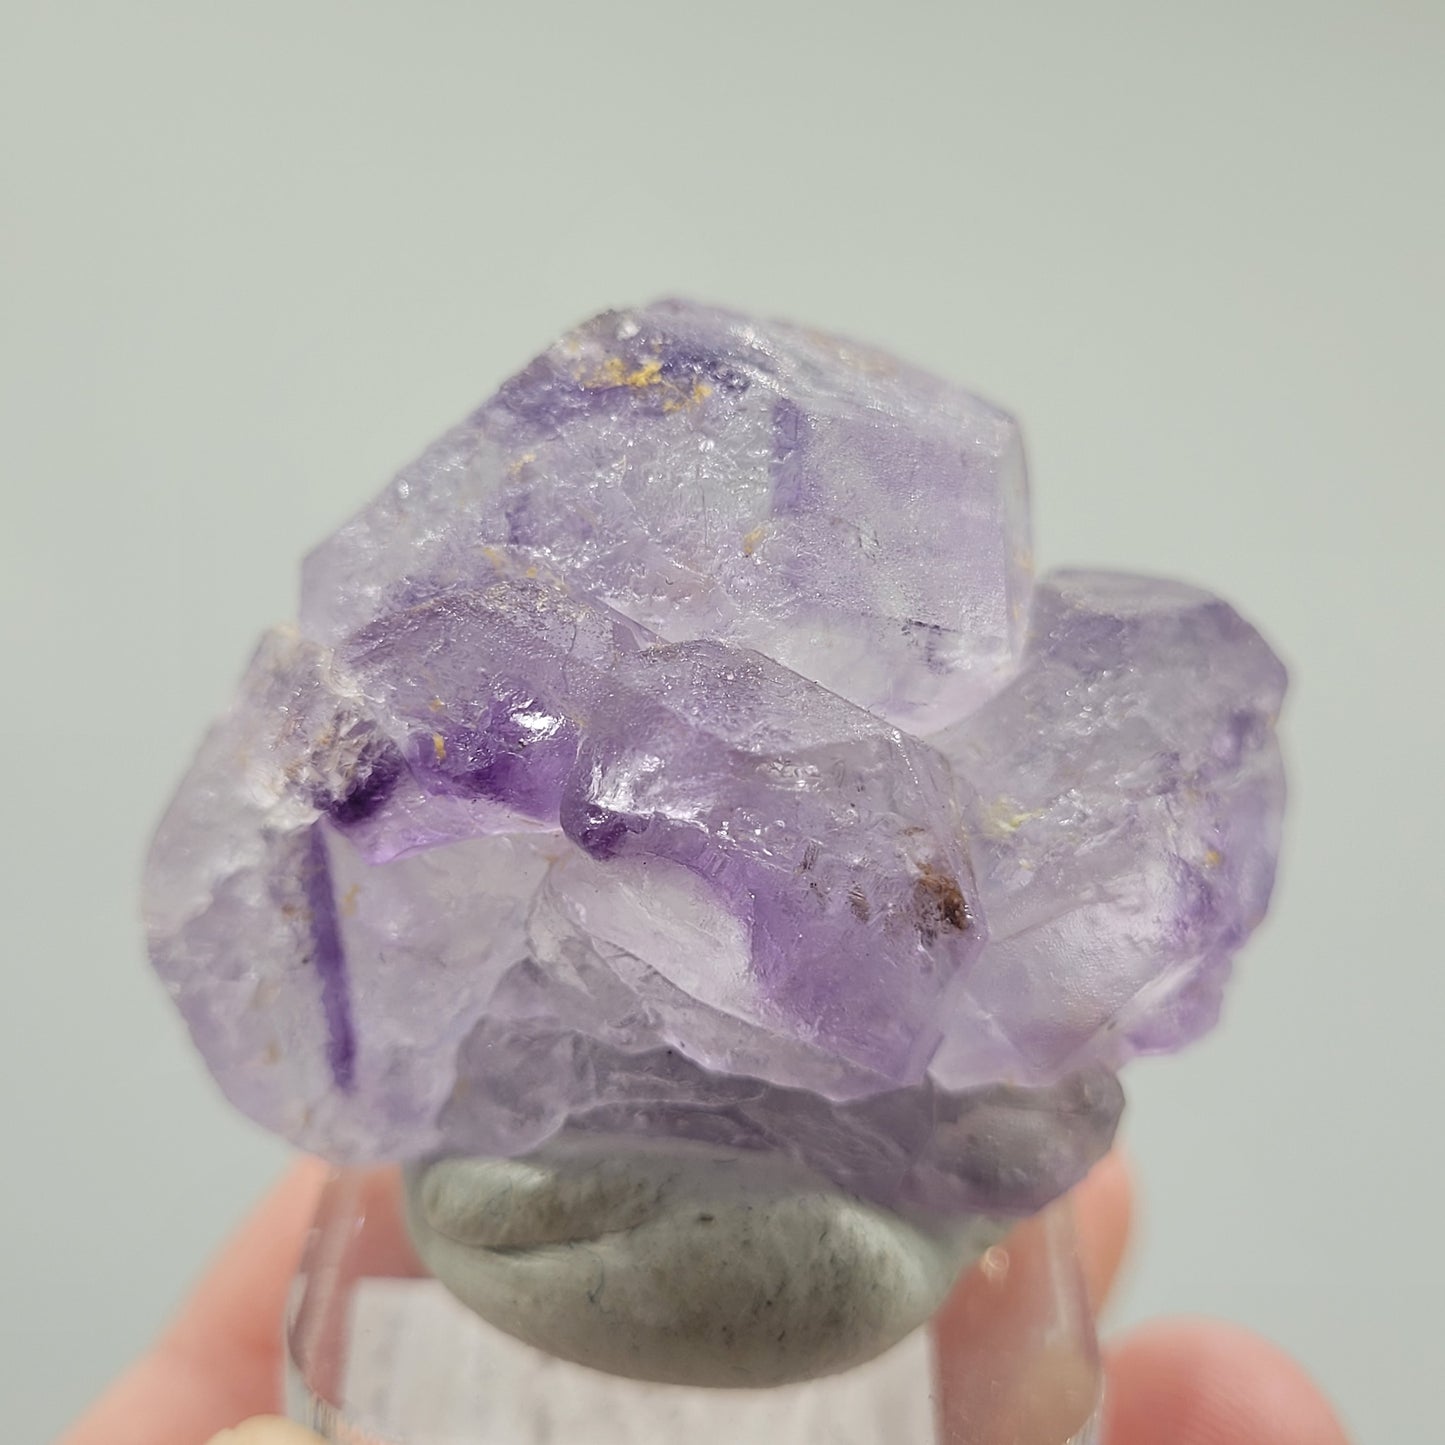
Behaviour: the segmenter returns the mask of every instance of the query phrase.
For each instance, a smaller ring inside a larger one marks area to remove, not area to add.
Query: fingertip
[[[213,1259],[161,1341],[185,1350],[189,1354],[231,1359],[238,1353],[268,1355],[274,1343],[286,1293],[330,1169],[323,1161],[305,1157],[294,1162]]]
[[[1081,1262],[1090,1301],[1096,1312],[1102,1309],[1111,1291],[1127,1251],[1134,1216],[1134,1188],[1131,1167],[1122,1150],[1116,1147],[1098,1163],[1077,1187],[1074,1196],[1074,1210]]]
[[[1175,1445],[1348,1445],[1347,1436],[1326,1398],[1299,1364],[1273,1344],[1237,1326],[1208,1321],[1172,1321],[1146,1326],[1108,1352],[1105,1424],[1106,1445],[1155,1445],[1163,1438]]]
[[[208,1441],[208,1445],[319,1445],[322,1438],[295,1422],[276,1416],[256,1416],[236,1426],[222,1430]]]

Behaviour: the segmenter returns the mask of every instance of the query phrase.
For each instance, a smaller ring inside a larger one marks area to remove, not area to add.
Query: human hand
[[[199,1445],[244,1420],[246,1424],[216,1445],[314,1445],[315,1435],[283,1420],[257,1417],[278,1410],[284,1304],[325,1174],[324,1166],[309,1160],[295,1167],[238,1231],[154,1347],[116,1382],[58,1445]],[[1301,1369],[1277,1348],[1237,1327],[1205,1321],[1156,1322],[1130,1334],[1108,1351],[1104,1445],[1348,1445],[1329,1404]],[[1130,1230],[1131,1192],[1126,1167],[1112,1155],[1075,1192],[1080,1251],[1092,1300],[1102,1307],[1122,1260]]]

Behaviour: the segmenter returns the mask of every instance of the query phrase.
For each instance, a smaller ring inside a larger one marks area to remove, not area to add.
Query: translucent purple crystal
[[[305,634],[333,646],[416,590],[475,583],[480,565],[546,573],[673,642],[704,637],[751,648],[915,733],[949,722],[989,695],[1013,667],[1025,628],[1031,576],[1024,462],[1017,423],[990,404],[870,348],[787,325],[759,322],[690,303],[664,302],[640,311],[604,314],[565,336],[400,475],[381,497],[312,554],[305,566],[301,623]]]
[[[1031,587],[1022,452],[1013,420],[980,400],[854,343],[676,301],[588,321],[515,377],[307,560],[300,634],[280,629],[262,642],[234,709],[213,729],[156,835],[145,882],[152,955],[224,1090],[246,1112],[301,1145],[343,1161],[531,1150],[564,1127],[783,1150],[861,1194],[942,1208],[1027,1212],[1069,1186],[1107,1146],[1123,1100],[1113,1073],[1132,1053],[1178,1047],[1212,1023],[1232,957],[1266,909],[1283,789],[1273,730],[1285,676],[1264,642],[1223,603],[1176,583],[1068,572]]]
[[[976,712],[930,739],[970,783],[966,826],[990,942],[965,985],[971,1009],[1007,1040],[1009,1052],[985,1056],[970,1025],[951,1033],[933,1062],[934,1076],[954,1088],[994,1077],[1006,1057],[1023,1077],[1049,1077],[1094,1061],[1116,1064],[1135,1052],[1176,1050],[1214,1024],[1232,958],[1266,911],[1274,875],[1285,792],[1274,728],[1285,690],[1285,669],[1257,633],[1223,602],[1184,584],[1117,574],[1067,571],[1045,579],[1035,590],[1029,643],[1014,681]]]

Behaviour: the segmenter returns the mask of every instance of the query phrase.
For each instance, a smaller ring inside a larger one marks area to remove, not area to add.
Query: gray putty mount
[[[1005,1234],[1008,1222],[979,1216],[946,1219],[910,1218],[859,1200],[787,1159],[675,1141],[639,1142],[578,1134],[523,1159],[450,1158],[411,1167],[406,1176],[407,1227],[425,1265],[455,1296],[489,1323],[552,1355],[618,1375],[657,1382],[712,1387],[762,1387],[797,1382],[852,1368],[883,1352],[934,1315],[960,1273]]]

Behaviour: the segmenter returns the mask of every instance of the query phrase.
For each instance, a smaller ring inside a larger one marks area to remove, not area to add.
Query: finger
[[[247,1420],[232,1429],[228,1429],[213,1437],[208,1445],[322,1445],[321,1437],[293,1422],[274,1416],[261,1416]]]
[[[285,1301],[325,1173],[322,1165],[309,1161],[298,1165],[233,1238],[155,1349],[119,1380],[59,1445],[192,1445],[241,1419],[276,1407]],[[1130,1192],[1127,1168],[1113,1155],[1097,1167],[1075,1193],[1085,1277],[1093,1300],[1102,1301],[1122,1257],[1129,1228]],[[368,1238],[377,1254],[374,1273],[411,1275],[419,1270],[400,1224],[394,1176],[380,1172],[367,1181]]]
[[[1099,1162],[1074,1192],[1074,1209],[1081,1264],[1090,1300],[1096,1313],[1104,1308],[1127,1252],[1134,1217],[1134,1192],[1130,1168],[1121,1150],[1116,1149]]]
[[[277,1409],[281,1324],[286,1296],[325,1175],[324,1165],[309,1161],[296,1165],[234,1235],[172,1325],[153,1350],[121,1377],[59,1445],[192,1445],[247,1416]]]
[[[1021,1224],[960,1281],[933,1324],[939,1439],[950,1441],[1010,1442],[1020,1445],[1073,1438],[1094,1411],[1100,1385],[1091,1314],[1107,1293],[1123,1256],[1129,1227],[1131,1191],[1126,1167],[1116,1157],[1096,1167],[1068,1200]]]
[[[222,1251],[158,1344],[158,1349],[189,1360],[211,1374],[234,1369],[238,1358],[275,1380],[281,1352],[281,1325],[290,1288],[310,1226],[325,1198],[354,1224],[348,1239],[348,1266],[367,1275],[413,1275],[421,1272],[402,1225],[398,1170],[384,1167],[327,1182],[327,1168],[316,1161],[304,1161],[268,1198]]]
[[[342,1187],[327,1183],[327,1166],[310,1160],[298,1163],[232,1237],[155,1347],[111,1388],[59,1445],[194,1445],[244,1418],[278,1409],[285,1304],[322,1191]],[[347,1217],[366,1221],[351,1242],[352,1261],[364,1274],[413,1276],[421,1271],[401,1221],[399,1180],[395,1168],[348,1176]]]
[[[1238,1327],[1210,1322],[1166,1322],[1145,1327],[1112,1350],[1108,1355],[1104,1439],[1107,1445],[1347,1445],[1347,1438],[1332,1409],[1302,1368],[1275,1346]]]
[[[183,1359],[212,1374],[221,1366],[270,1369],[280,1358],[280,1326],[287,1295],[328,1171],[319,1161],[305,1160],[298,1163],[225,1244],[157,1344],[157,1351],[175,1359]]]

